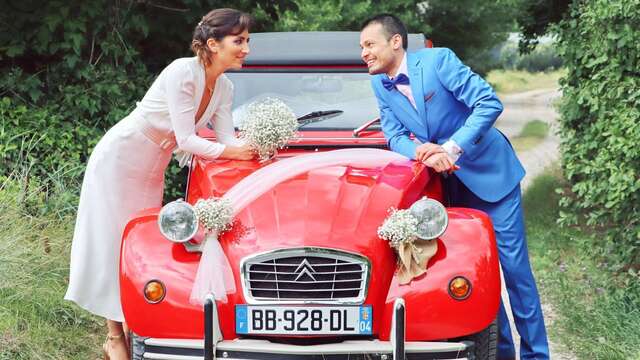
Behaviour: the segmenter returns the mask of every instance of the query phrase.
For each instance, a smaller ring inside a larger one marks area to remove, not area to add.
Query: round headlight
[[[429,240],[434,239],[442,235],[445,231],[448,225],[448,216],[445,207],[439,202],[433,199],[429,199],[424,197],[410,206],[410,211],[412,215],[418,219],[417,234],[418,237],[424,240]]]
[[[165,237],[171,241],[180,243],[190,240],[196,233],[198,229],[198,220],[194,209],[190,204],[182,200],[177,200],[165,205],[161,210],[158,217],[158,223],[160,231]]]

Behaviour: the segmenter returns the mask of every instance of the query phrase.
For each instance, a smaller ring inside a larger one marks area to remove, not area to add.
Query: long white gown
[[[119,257],[122,233],[126,224],[136,212],[142,209],[161,206],[164,181],[164,173],[176,145],[180,151],[191,153],[207,159],[215,159],[224,151],[225,144],[242,145],[235,136],[231,112],[233,85],[227,77],[222,75],[218,78],[209,104],[196,124],[195,116],[205,89],[205,70],[196,57],[176,59],[161,72],[135,110],[109,130],[96,146],[89,158],[82,187],[71,251],[69,287],[64,298],[75,302],[83,308],[97,315],[116,321],[124,321],[120,300],[119,281]],[[220,144],[196,136],[196,131],[210,122],[213,126]]]

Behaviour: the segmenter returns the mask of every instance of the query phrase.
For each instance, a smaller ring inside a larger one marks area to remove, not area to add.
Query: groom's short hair
[[[372,17],[368,19],[362,24],[361,29],[362,30],[368,26],[374,24],[380,24],[385,32],[388,40],[396,34],[400,35],[402,39],[402,45],[404,50],[407,50],[408,43],[408,39],[406,27],[400,19],[394,15],[386,13],[384,13]]]

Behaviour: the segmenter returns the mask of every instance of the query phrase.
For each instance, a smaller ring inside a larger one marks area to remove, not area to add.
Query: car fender
[[[443,339],[462,336],[478,332],[485,328],[496,318],[500,300],[501,285],[498,256],[494,232],[490,219],[484,212],[466,208],[448,208],[449,224],[445,233],[438,240],[438,251],[429,261],[426,273],[416,278],[407,285],[400,285],[396,276],[392,281],[386,301],[384,314],[381,322],[380,339],[389,340],[394,301],[400,297],[404,299],[406,308],[406,337],[408,341],[419,341]],[[457,276],[463,276],[471,282],[472,286],[469,296],[463,300],[456,300],[448,293],[449,281]]]

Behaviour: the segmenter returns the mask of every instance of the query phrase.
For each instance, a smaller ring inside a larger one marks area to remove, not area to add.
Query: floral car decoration
[[[406,358],[450,359],[455,358],[495,358],[495,321],[500,299],[500,275],[494,234],[488,215],[473,209],[448,207],[440,175],[416,162],[389,151],[376,119],[378,110],[365,65],[359,60],[358,33],[335,33],[274,33],[252,34],[252,50],[243,69],[228,74],[235,86],[233,110],[239,131],[251,105],[268,98],[281,100],[297,116],[298,134],[282,149],[268,154],[270,161],[244,161],[191,159],[185,199],[170,202],[161,209],[145,209],[130,220],[123,235],[120,268],[121,298],[126,321],[131,330],[132,359],[208,359],[219,358],[266,359],[373,358],[383,360]],[[214,285],[193,296],[200,267],[206,267]],[[410,35],[410,50],[425,45],[423,36]],[[207,245],[219,247],[218,257],[208,257]],[[208,128],[199,135],[215,140],[215,133]],[[224,297],[211,291],[223,283]]]

